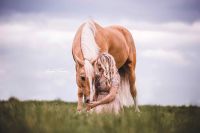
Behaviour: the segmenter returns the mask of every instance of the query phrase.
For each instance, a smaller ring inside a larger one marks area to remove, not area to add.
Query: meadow
[[[133,108],[125,108],[123,112],[118,115],[108,114],[89,114],[84,112],[80,114],[76,113],[76,103],[69,103],[58,100],[52,101],[20,101],[16,99],[11,99],[8,101],[0,101],[0,133],[38,133],[49,133],[54,132],[63,133],[61,132],[70,133],[196,133],[200,132],[200,107],[192,106],[187,107],[185,106],[174,107],[172,106],[154,106],[146,105],[140,106],[141,113],[136,113]]]

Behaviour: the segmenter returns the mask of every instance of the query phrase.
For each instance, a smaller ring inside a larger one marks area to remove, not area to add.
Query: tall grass
[[[200,108],[192,106],[188,107],[173,107],[151,106],[140,106],[141,113],[135,113],[133,108],[125,108],[121,114],[117,116],[110,114],[89,114],[85,113],[79,114],[76,113],[76,103],[68,103],[60,101],[31,101],[21,102],[15,99],[8,101],[0,101],[0,133],[7,133],[11,132],[28,133],[28,132],[41,133],[61,132],[70,133],[108,133],[196,133],[200,132]]]

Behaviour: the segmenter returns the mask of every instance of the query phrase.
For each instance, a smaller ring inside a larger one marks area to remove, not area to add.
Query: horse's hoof
[[[135,112],[140,113],[140,111],[138,107],[137,109],[136,107]]]
[[[84,111],[81,110],[76,110],[78,111],[75,113],[80,114]]]

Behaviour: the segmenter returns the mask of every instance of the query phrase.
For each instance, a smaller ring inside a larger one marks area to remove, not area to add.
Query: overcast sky
[[[136,71],[137,75],[138,99],[140,104],[182,105],[200,105],[200,59],[200,0],[150,0],[117,0],[48,0],[1,0],[0,3],[0,99],[7,99],[11,96],[15,96],[22,100],[36,99],[37,100],[46,100],[61,99],[65,101],[77,101],[77,89],[75,79],[75,65],[71,53],[72,42],[76,31],[80,25],[82,23],[89,19],[93,19],[101,25],[106,26],[116,24],[124,26],[131,31],[136,44],[137,54],[137,66]]]

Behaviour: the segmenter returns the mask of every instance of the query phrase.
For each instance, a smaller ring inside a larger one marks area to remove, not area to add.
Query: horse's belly
[[[123,66],[127,60],[127,59],[129,55],[129,49],[126,43],[125,44],[125,39],[124,42],[122,38],[120,41],[113,43],[111,45],[108,51],[114,58],[115,59],[117,68],[119,68]]]
[[[128,56],[125,52],[125,54],[120,52],[116,53],[117,52],[112,53],[114,52],[108,52],[114,57],[116,64],[117,68],[118,68],[122,67],[125,63],[128,57]]]

